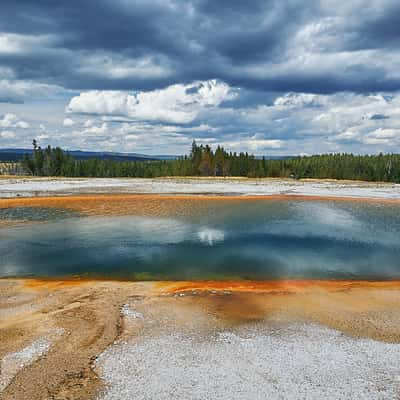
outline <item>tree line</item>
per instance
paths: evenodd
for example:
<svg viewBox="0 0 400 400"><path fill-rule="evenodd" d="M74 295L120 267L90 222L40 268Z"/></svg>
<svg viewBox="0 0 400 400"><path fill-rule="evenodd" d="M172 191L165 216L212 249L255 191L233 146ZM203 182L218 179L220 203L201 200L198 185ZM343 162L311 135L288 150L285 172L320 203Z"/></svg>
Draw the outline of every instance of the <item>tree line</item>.
<svg viewBox="0 0 400 400"><path fill-rule="evenodd" d="M251 154L245 153L227 152L223 147L219 146L214 150L208 145L199 145L194 141L189 155L172 160L140 161L120 161L105 159L94 159L77 160L67 152L58 147L54 148L47 146L44 150L33 140L33 154L23 156L22 167L27 173L36 176L95 177L141 177L146 178L170 176L232 176L258 178L269 177L293 178L298 179L304 178L337 179L395 182L400 183L400 155L396 154L362 155L356 155L343 153L293 157L285 159L277 159L257 158Z"/></svg>

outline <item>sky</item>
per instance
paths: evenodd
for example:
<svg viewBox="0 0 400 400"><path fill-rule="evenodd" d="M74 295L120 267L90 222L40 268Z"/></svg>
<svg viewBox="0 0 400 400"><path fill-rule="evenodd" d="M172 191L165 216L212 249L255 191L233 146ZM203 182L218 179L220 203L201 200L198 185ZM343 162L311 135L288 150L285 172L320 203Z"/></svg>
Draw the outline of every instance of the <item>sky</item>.
<svg viewBox="0 0 400 400"><path fill-rule="evenodd" d="M214 146L220 144L230 151L247 151L259 155L286 155L343 152L357 153L400 152L400 2L396 0L151 0L74 0L64 1L42 0L2 0L0 16L0 148L17 147L29 148L34 137L43 146L49 144L69 149L128 152L152 154L187 154L193 140Z"/></svg>

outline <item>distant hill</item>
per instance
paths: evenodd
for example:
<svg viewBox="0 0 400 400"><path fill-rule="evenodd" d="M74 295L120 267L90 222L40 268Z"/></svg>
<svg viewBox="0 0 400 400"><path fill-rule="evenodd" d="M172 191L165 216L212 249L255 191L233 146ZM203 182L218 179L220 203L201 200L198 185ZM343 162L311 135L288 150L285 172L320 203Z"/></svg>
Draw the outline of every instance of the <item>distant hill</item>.
<svg viewBox="0 0 400 400"><path fill-rule="evenodd" d="M89 159L94 158L101 159L105 159L119 161L144 161L165 160L176 159L177 156L162 155L158 156L151 156L142 154L132 153L104 152L84 151L77 150L67 151L75 158L79 160ZM33 150L32 149L10 148L5 149L0 149L0 162L3 161L13 162L21 160L25 154L32 154Z"/></svg>
<svg viewBox="0 0 400 400"><path fill-rule="evenodd" d="M285 155L287 156L281 155L269 155L265 156L255 156L255 158L260 160L264 158L268 160L285 160L297 157L298 156Z"/></svg>

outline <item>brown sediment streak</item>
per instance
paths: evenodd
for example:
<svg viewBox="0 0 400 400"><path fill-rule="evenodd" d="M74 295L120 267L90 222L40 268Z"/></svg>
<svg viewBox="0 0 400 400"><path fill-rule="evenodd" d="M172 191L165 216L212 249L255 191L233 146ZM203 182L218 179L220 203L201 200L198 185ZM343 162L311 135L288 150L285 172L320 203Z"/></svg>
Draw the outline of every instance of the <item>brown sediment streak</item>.
<svg viewBox="0 0 400 400"><path fill-rule="evenodd" d="M400 280L380 281L344 280L277 280L275 281L211 281L195 282L158 282L157 287L163 292L172 294L180 292L191 291L223 291L242 292L265 293L279 293L283 292L288 293L298 293L321 289L334 292L348 289L359 288L384 289L400 289Z"/></svg>

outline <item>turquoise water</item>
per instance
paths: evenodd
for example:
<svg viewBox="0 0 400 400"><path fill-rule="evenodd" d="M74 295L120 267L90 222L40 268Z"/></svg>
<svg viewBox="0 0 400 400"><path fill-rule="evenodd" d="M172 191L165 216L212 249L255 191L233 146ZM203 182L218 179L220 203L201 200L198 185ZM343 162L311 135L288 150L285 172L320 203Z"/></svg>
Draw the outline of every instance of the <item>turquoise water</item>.
<svg viewBox="0 0 400 400"><path fill-rule="evenodd" d="M0 211L0 219L23 219L42 222L21 226L0 228L0 276L66 277L75 275L111 278L138 279L269 279L292 278L353 279L387 279L400 278L400 207L396 205L354 203L350 202L260 200L218 204L212 201L203 212L192 217L176 215L167 218L130 216L114 217L87 217L61 210L36 208L5 209Z"/></svg>

